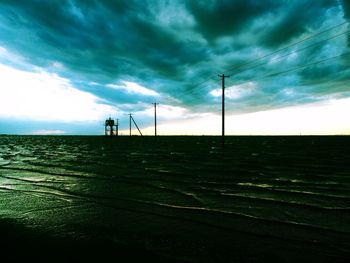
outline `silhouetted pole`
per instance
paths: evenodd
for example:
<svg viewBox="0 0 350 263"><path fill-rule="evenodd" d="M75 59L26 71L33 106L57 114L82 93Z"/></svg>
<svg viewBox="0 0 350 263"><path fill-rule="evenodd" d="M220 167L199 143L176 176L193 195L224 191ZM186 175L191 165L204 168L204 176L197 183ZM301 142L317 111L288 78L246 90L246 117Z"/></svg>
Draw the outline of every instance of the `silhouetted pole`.
<svg viewBox="0 0 350 263"><path fill-rule="evenodd" d="M129 114L130 118L129 119L129 135L131 138L131 124L132 118L132 114Z"/></svg>
<svg viewBox="0 0 350 263"><path fill-rule="evenodd" d="M142 137L143 135L141 131L135 121L133 117L131 115L131 118L136 127L139 132Z"/></svg>
<svg viewBox="0 0 350 263"><path fill-rule="evenodd" d="M152 103L154 106L154 118L155 132L155 139L157 139L157 110L156 112L157 106L159 103Z"/></svg>
<svg viewBox="0 0 350 263"><path fill-rule="evenodd" d="M118 136L119 126L119 119L117 119L116 122L116 136Z"/></svg>
<svg viewBox="0 0 350 263"><path fill-rule="evenodd" d="M231 77L224 74L221 75L217 75L222 78L222 147L224 147L225 141L225 78L227 78Z"/></svg>

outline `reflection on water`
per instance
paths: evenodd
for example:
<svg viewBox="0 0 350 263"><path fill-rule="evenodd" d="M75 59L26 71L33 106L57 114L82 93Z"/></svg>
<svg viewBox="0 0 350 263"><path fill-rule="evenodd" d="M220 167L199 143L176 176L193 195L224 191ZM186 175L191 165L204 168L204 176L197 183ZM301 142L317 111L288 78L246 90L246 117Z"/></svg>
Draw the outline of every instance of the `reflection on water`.
<svg viewBox="0 0 350 263"><path fill-rule="evenodd" d="M97 225L101 228L92 235L121 236L119 227L124 227L139 234L147 228L149 238L157 239L156 231L166 223L172 224L188 222L218 228L305 242L318 242L330 244L331 249L339 248L344 253L349 253L350 229L350 151L350 138L344 137L228 137L226 150L220 149L220 137L160 137L156 144L152 138L126 138L43 136L0 136L0 216L25 222L30 227L36 227L62 235L87 235L86 230L91 225Z"/></svg>

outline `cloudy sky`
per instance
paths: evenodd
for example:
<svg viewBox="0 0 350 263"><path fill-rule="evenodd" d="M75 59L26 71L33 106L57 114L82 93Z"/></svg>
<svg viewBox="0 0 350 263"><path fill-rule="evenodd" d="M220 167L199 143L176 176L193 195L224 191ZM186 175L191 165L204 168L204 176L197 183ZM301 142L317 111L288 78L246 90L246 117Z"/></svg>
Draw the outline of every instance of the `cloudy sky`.
<svg viewBox="0 0 350 263"><path fill-rule="evenodd" d="M350 91L349 84L350 68L349 37L350 1L344 0L283 0L208 0L202 1L164 0L0 0L0 133L29 134L103 134L103 121L109 116L119 119L121 128L125 134L129 124L127 115L132 112L135 120L145 134L153 134L153 102L158 102L159 134L221 134L221 81L217 74L231 75L226 80L226 133L234 134L350 134Z"/></svg>

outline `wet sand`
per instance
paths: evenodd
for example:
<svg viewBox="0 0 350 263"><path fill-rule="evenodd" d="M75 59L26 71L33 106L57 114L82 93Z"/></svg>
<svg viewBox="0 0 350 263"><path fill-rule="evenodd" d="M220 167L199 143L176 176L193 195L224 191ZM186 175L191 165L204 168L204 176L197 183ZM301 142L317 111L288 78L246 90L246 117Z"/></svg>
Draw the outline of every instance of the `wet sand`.
<svg viewBox="0 0 350 263"><path fill-rule="evenodd" d="M220 137L159 137L156 143L152 137L121 137L117 138L66 136L0 136L0 225L1 245L7 252L5 257L21 259L30 257L47 259L49 257L87 259L102 259L113 258L134 261L149 259L155 262L262 262L270 261L291 262L299 261L346 262L350 259L350 151L350 137L335 136L245 137L228 137L225 149L220 149Z"/></svg>

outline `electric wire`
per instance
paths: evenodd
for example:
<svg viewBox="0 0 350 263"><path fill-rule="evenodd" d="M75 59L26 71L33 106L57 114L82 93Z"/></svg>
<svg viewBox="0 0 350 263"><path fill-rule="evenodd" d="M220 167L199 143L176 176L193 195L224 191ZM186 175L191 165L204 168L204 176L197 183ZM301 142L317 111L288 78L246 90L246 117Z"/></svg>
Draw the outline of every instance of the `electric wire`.
<svg viewBox="0 0 350 263"><path fill-rule="evenodd" d="M300 66L290 69L278 72L270 73L248 81L244 81L234 85L242 85L246 83L250 82L267 78L272 77L274 77L298 70L308 68L315 65L338 58L339 58L345 55L350 54L350 51L324 59L314 62L304 65Z"/></svg>
<svg viewBox="0 0 350 263"><path fill-rule="evenodd" d="M267 54L263 56L253 60L251 60L242 64L229 69L224 72L230 72L234 69L238 69L243 67L254 63L260 60L264 59L277 53L288 49L294 46L296 46L315 37L319 36L325 33L347 24L348 22L346 21L324 30L316 33L312 35L293 43L282 48ZM202 85L207 82L214 79L213 78L213 77L209 77L209 78L202 82L198 83L193 86L194 88ZM340 34L344 34L346 33L342 33ZM217 75L213 76L216 77L216 76Z"/></svg>
<svg viewBox="0 0 350 263"><path fill-rule="evenodd" d="M324 42L334 39L343 35L350 32L350 30L348 30L335 35L330 37L309 45L293 51L275 58L272 59L268 62L273 62L288 56L295 53L296 52L300 52L312 47L317 46ZM244 69L235 73L234 75L240 74L240 73L257 68L266 64L265 63L264 61L263 63L261 63L252 67Z"/></svg>
<svg viewBox="0 0 350 263"><path fill-rule="evenodd" d="M252 79L246 81L242 81L234 84L235 85L237 86L239 85L243 85L247 83L252 82L263 79L280 76L290 72L297 71L303 69L304 69L329 61L339 58L346 55L350 54L350 51L349 51L338 55L330 57L317 61L304 65L285 70L277 72L271 73ZM198 101L195 99L191 99L193 100L189 100L186 102L193 102ZM219 86L219 83L217 83L217 86ZM233 84L231 84L232 87L233 85ZM200 98L197 99L200 100ZM229 78L228 81L229 83Z"/></svg>

